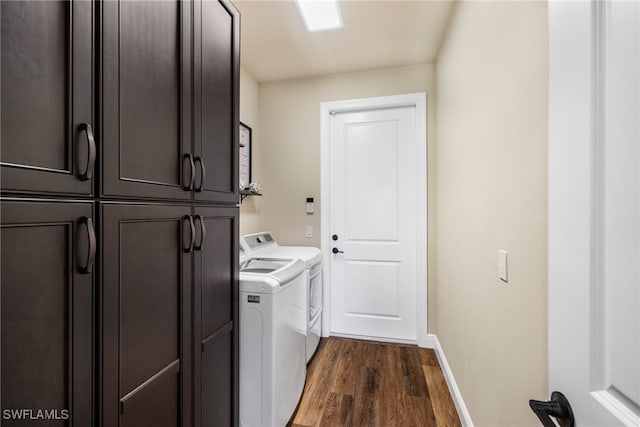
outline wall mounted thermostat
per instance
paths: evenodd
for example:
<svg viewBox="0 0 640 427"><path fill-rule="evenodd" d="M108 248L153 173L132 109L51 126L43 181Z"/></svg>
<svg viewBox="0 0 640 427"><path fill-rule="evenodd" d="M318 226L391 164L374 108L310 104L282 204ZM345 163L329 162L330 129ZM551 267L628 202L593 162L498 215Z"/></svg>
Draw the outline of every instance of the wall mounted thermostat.
<svg viewBox="0 0 640 427"><path fill-rule="evenodd" d="M314 199L313 197L310 197L306 198L306 213L309 214L313 214L314 212Z"/></svg>

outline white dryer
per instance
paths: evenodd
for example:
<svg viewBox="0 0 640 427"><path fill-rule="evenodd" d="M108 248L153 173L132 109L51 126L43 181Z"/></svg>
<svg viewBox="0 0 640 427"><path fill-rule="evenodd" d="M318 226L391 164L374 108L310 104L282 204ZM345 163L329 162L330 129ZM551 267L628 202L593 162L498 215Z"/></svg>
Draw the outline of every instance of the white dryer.
<svg viewBox="0 0 640 427"><path fill-rule="evenodd" d="M305 344L306 322L306 289L308 273L303 262L297 259L277 259L266 257L247 257L241 249L240 260L240 425L244 427L284 427L294 412L303 391L306 374Z"/></svg>
<svg viewBox="0 0 640 427"><path fill-rule="evenodd" d="M240 245L245 252L254 256L288 258L298 258L304 262L309 273L309 280L307 288L307 322L306 345L306 360L309 361L317 349L321 335L321 320L323 304L323 287L322 258L320 249L315 247L297 246L280 246L269 231L245 235L241 238Z"/></svg>

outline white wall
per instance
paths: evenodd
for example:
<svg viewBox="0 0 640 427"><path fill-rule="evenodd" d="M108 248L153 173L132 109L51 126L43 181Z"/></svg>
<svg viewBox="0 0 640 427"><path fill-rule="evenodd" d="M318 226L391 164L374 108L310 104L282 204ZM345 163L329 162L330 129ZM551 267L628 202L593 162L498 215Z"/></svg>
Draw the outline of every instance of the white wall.
<svg viewBox="0 0 640 427"><path fill-rule="evenodd" d="M528 398L547 400L547 166L547 7L545 2L459 2L455 9L437 61L437 179L437 243L436 300L437 334L476 426L540 426L528 406ZM509 284L502 283L497 276L497 253L500 248L509 251Z"/></svg>
<svg viewBox="0 0 640 427"><path fill-rule="evenodd" d="M261 150L259 156L254 156L255 164L254 173L255 179L261 182L264 196L258 201L260 226L273 232L278 241L285 244L320 246L320 217L322 206L320 198L320 102L418 92L428 92L428 151L432 150L435 134L432 126L436 120L433 112L435 80L433 63L410 66L359 72L336 74L317 77L259 84L259 122ZM307 215L305 211L306 197L315 197L315 214ZM314 233L313 238L305 238L305 228L308 224L313 226ZM433 331L435 316L429 316L429 329ZM434 176L430 171L428 175L431 190ZM430 218L428 227L434 228ZM435 285L430 290L435 296ZM432 163L428 152L429 168ZM242 213L241 224L246 216Z"/></svg>
<svg viewBox="0 0 640 427"><path fill-rule="evenodd" d="M252 129L252 156L253 160L252 171L252 180L257 181L261 171L259 163L255 160L260 158L262 150L260 142L258 101L259 97L259 85L252 75L243 68L241 68L240 77L240 121ZM250 196L245 199L241 205L240 210L240 235L261 231L260 218L260 196Z"/></svg>

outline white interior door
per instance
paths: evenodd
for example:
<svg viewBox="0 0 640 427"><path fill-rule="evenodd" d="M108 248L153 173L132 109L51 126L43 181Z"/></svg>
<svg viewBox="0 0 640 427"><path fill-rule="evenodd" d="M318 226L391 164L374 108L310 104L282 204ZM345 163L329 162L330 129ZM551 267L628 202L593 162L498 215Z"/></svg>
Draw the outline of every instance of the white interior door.
<svg viewBox="0 0 640 427"><path fill-rule="evenodd" d="M578 426L640 426L640 1L565 2L553 1L549 4L550 46L549 239L549 388L564 393L571 404Z"/></svg>
<svg viewBox="0 0 640 427"><path fill-rule="evenodd" d="M397 340L416 341L416 154L416 107L403 107L362 111L341 112L331 116L331 134L330 138L331 166L330 176L331 184L330 233L338 238L331 241L332 247L341 252L331 254L331 330L333 334L352 335Z"/></svg>

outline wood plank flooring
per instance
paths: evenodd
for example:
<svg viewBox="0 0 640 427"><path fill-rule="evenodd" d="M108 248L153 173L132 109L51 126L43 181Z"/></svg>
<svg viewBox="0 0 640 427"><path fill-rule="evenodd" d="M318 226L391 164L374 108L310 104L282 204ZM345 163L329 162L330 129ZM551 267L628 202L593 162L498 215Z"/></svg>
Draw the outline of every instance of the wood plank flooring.
<svg viewBox="0 0 640 427"><path fill-rule="evenodd" d="M350 340L337 338L322 338L316 355L309 365L306 383L300 403L290 422L289 427L344 426L358 426L403 427L418 426L457 427L461 424L434 351L411 346Z"/></svg>

